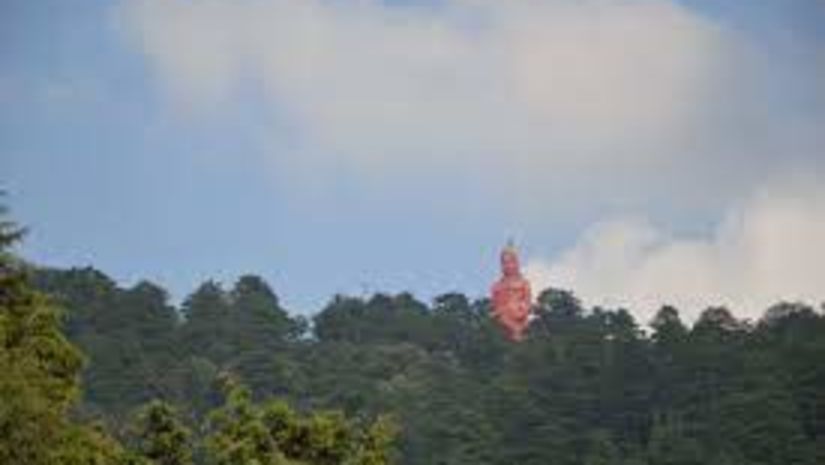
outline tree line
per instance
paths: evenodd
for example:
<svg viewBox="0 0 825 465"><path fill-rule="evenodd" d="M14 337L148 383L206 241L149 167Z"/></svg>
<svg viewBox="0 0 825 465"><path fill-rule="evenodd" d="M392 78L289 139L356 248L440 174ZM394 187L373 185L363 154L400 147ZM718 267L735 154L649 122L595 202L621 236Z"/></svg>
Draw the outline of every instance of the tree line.
<svg viewBox="0 0 825 465"><path fill-rule="evenodd" d="M159 398L183 412L185 423L196 428L222 401L220 378L230 372L249 387L251 399L279 398L301 411L338 409L355 419L391 415L401 428L395 454L401 464L730 464L777 465L825 463L825 318L820 309L801 303L777 303L757 322L739 321L726 307L707 308L693 325L683 323L676 308L663 306L645 330L626 309L585 308L571 292L551 288L539 294L527 340L517 345L506 340L489 316L489 301L449 292L426 304L408 293L359 297L337 295L311 319L289 315L269 285L257 275L241 276L228 290L214 280L203 283L176 308L163 288L145 281L124 290L99 270L84 268L66 270L38 269L34 283L67 310L65 332L90 358L84 373L83 414L103 419L117 431L138 407Z"/></svg>
<svg viewBox="0 0 825 465"><path fill-rule="evenodd" d="M96 268L50 269L27 265L9 251L20 232L5 222L0 231L0 464L265 464L458 465L462 464L615 465L811 465L825 463L825 317L821 308L802 303L776 303L756 322L740 321L726 307L708 307L691 326L681 320L678 309L664 305L651 322L636 322L628 309L587 308L569 291L548 288L538 296L532 325L524 343L510 343L490 318L490 301L447 292L426 303L408 293L334 297L311 318L288 314L267 282L255 275L242 276L228 288L214 280L203 283L175 307L162 287L147 281L124 288Z"/></svg>
<svg viewBox="0 0 825 465"><path fill-rule="evenodd" d="M168 401L158 370L175 369L174 336L162 332L177 325L177 317L164 306L142 307L144 303L158 304L152 297L159 289L143 285L110 301L104 288L85 287L74 281L71 271L66 276L84 310L61 313L51 298L36 289L33 283L44 276L11 253L11 246L21 238L24 232L6 220L0 221L0 465L279 465L385 465L390 462L391 444L395 435L394 423L384 417L348 417L340 410L298 410L284 400L271 397L254 399L248 387L228 369L210 377L208 402L174 405ZM197 424L190 415L195 404L202 407ZM129 317L112 317L123 310ZM119 324L136 325L129 328L116 328Z"/></svg>

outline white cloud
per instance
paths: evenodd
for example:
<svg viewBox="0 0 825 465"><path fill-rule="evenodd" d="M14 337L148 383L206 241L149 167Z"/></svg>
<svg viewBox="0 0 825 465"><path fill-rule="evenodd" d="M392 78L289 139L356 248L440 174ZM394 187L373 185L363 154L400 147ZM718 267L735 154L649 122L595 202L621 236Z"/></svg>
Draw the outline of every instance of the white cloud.
<svg viewBox="0 0 825 465"><path fill-rule="evenodd" d="M741 205L731 207L724 219L709 237L680 237L659 229L642 219L620 219L595 226L575 245L552 261L534 260L527 265L527 274L538 288L550 286L572 289L590 305L629 306L643 322L647 322L662 304L674 304L692 321L707 305L727 305L740 317L758 318L767 307L782 300L802 300L815 305L824 300L825 282L822 278L825 259L825 187L810 176L791 180L762 189Z"/></svg>
<svg viewBox="0 0 825 465"><path fill-rule="evenodd" d="M378 0L167 1L143 0L123 3L117 11L117 24L142 53L178 110L194 114L217 115L239 95L257 94L278 116L272 124L273 160L285 184L323 186L330 177L370 186L370 181L410 182L416 192L441 173L462 173L460 182L480 185L479 206L498 201L525 217L589 216L605 210L677 210L682 217L716 216L718 206L734 203L778 171L823 167L823 112L821 64L766 48L673 0L508 1L496 0L445 0L437 6L389 6ZM531 263L531 274L538 282L571 287L592 303L631 303L645 319L663 301L678 304L692 317L707 304L725 303L753 314L779 298L822 298L815 267L824 261L825 216L821 176L814 176L809 188L770 188L731 211L713 236L693 239L674 236L642 220L627 219L601 224L556 261ZM382 199L391 194L386 184L373 191Z"/></svg>
<svg viewBox="0 0 825 465"><path fill-rule="evenodd" d="M660 170L693 148L698 132L714 113L717 89L731 84L729 70L736 65L737 40L707 19L669 0L532 1L448 0L440 7L392 7L378 1L287 0L226 2L213 0L195 2L146 0L125 3L118 16L120 24L147 57L170 95L183 109L220 111L221 105L246 88L263 89L269 101L290 119L291 136L299 134L297 146L280 167L289 170L305 163L317 168L344 165L363 176L472 166L481 176L509 174L508 182L535 183L540 172L551 170L558 174L553 182L574 185L594 176L606 177L639 169Z"/></svg>

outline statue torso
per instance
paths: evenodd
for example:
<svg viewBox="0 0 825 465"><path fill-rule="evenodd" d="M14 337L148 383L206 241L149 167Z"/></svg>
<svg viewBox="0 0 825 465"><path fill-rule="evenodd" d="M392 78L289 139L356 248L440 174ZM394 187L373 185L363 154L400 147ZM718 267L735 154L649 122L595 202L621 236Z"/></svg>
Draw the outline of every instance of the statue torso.
<svg viewBox="0 0 825 465"><path fill-rule="evenodd" d="M525 322L529 314L531 297L529 284L526 279L520 276L514 277L503 277L498 281L494 285L492 294L493 298L494 309L496 316L504 322L519 323Z"/></svg>
<svg viewBox="0 0 825 465"><path fill-rule="evenodd" d="M501 254L501 267L502 277L494 283L491 294L493 307L493 315L504 328L511 339L517 341L522 339L524 331L529 323L529 318L531 306L531 292L529 283L522 275L519 268L518 256L512 246L508 246Z"/></svg>

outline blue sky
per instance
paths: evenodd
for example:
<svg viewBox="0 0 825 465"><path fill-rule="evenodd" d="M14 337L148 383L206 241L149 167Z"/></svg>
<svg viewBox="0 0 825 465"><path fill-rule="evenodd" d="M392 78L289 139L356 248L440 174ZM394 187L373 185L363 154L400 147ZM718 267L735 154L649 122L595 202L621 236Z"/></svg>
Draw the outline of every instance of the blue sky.
<svg viewBox="0 0 825 465"><path fill-rule="evenodd" d="M424 299L453 289L480 296L496 274L496 251L510 235L518 240L536 288L550 284L573 288L590 303L632 305L642 319L660 302L673 301L694 313L711 299L729 304L747 315L777 298L825 299L825 290L805 276L786 277L789 268L810 272L825 254L825 245L788 250L782 237L796 233L801 244L815 242L824 225L825 9L821 1L677 2L662 0L575 2L412 1L202 2L11 2L0 5L0 178L16 218L32 230L22 252L36 262L58 266L97 266L127 286L142 278L154 279L180 298L207 277L231 282L238 274L252 271L268 279L290 310L314 312L333 294L410 290ZM777 240L771 227L785 224Z"/></svg>

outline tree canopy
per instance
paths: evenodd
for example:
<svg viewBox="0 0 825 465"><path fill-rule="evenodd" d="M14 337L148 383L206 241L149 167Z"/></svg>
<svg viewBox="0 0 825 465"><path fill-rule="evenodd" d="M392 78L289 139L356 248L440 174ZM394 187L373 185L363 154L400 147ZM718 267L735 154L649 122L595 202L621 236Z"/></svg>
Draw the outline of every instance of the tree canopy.
<svg viewBox="0 0 825 465"><path fill-rule="evenodd" d="M268 397L264 404L252 403L249 390L239 382L224 383L232 369L248 375L271 366L248 362L248 357L269 363L268 351L281 349L296 336L296 326L279 306L274 293L259 277L242 277L228 297L215 283L207 283L187 301L187 320L182 326L177 310L169 305L166 291L146 281L124 290L103 274L91 268L64 271L36 270L17 258L10 248L24 235L12 222L0 221L0 464L19 465L317 465L388 465L395 432L392 422L385 418L349 417L341 411L296 411L284 401ZM62 315L54 300L70 310Z"/></svg>
<svg viewBox="0 0 825 465"><path fill-rule="evenodd" d="M690 326L675 307L664 305L650 322L635 322L630 309L586 308L570 290L548 289L539 294L527 338L518 345L507 340L489 316L491 302L451 292L424 303L409 293L335 297L310 319L289 314L264 278L245 274L229 287L206 280L176 307L161 286L144 280L126 289L95 268L54 269L33 267L17 258L10 247L23 235L10 221L0 223L0 464L257 465L479 465L678 464L815 465L825 461L825 314L806 303L778 302L757 321L740 321L730 309L711 306Z"/></svg>
<svg viewBox="0 0 825 465"><path fill-rule="evenodd" d="M206 438L198 424L222 425L209 439L211 445L233 443L234 428L258 432L266 445L274 441L264 426L268 404L257 403L275 395L301 411L338 410L355 418L392 414L400 428L396 459L403 464L579 464L583 463L674 464L736 463L771 465L822 463L825 426L825 318L819 309L800 303L777 303L757 322L740 321L726 307L707 308L693 325L685 324L676 308L664 305L650 322L636 322L628 309L585 308L573 292L551 288L539 294L528 337L522 344L509 343L489 317L489 301L451 292L424 303L408 293L356 297L337 295L308 322L285 311L272 288L260 276L244 275L227 290L218 282L205 281L175 309L160 286L145 282L124 290L94 269L53 270L37 270L35 282L67 308L69 335L89 356L83 408L117 421L153 397L175 405L187 427ZM221 380L229 372L250 389L226 406ZM275 463L307 460L261 444ZM208 414L216 408L224 411L221 422Z"/></svg>

